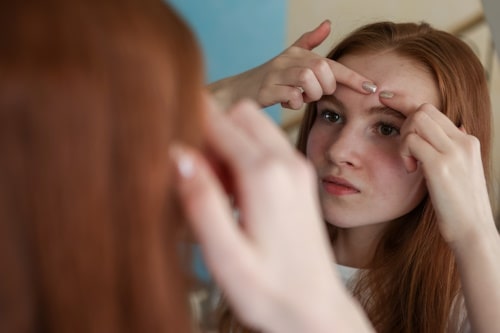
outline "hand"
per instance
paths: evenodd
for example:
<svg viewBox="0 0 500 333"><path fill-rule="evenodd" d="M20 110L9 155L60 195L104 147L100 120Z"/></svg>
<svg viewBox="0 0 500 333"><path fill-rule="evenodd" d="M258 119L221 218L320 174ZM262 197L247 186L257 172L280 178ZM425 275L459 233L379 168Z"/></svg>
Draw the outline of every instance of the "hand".
<svg viewBox="0 0 500 333"><path fill-rule="evenodd" d="M362 93L375 92L363 87L365 82L371 83L371 81L337 62L316 54L310 51L320 45L330 33L330 21L325 21L315 29L302 35L295 43L276 57L265 63L244 73L213 83L209 87L218 101L225 107L242 98L252 98L264 107L280 103L285 107L293 109L300 109L304 103L318 100L324 95L330 95L335 91L337 83L342 83Z"/></svg>
<svg viewBox="0 0 500 333"><path fill-rule="evenodd" d="M405 122L401 130L403 141L401 152L407 169L410 173L421 167L423 171L430 197L437 215L441 234L448 243L453 246L460 244L466 246L467 242L467 236L478 231L490 230L494 224L481 157L480 143L476 137L467 134L466 129L455 126L450 119L434 106L430 104L419 105L406 97L397 95L390 99L381 99L382 103L394 109L404 111L410 115Z"/></svg>
<svg viewBox="0 0 500 333"><path fill-rule="evenodd" d="M223 290L229 302L241 320L248 325L259 330L275 332L319 332L346 331L367 332L369 326L358 305L347 295L334 270L334 260L326 235L318 204L315 173L308 162L294 150L284 135L253 103L243 102L233 107L226 116L213 111L208 115L207 142L213 158L223 165L232 178L229 183L234 185L230 190L236 206L232 207L223 186L202 155L186 147L174 150L174 157L180 169L179 186L181 199L187 216L200 243L207 263L214 277ZM238 224L234 218L233 207L239 211Z"/></svg>

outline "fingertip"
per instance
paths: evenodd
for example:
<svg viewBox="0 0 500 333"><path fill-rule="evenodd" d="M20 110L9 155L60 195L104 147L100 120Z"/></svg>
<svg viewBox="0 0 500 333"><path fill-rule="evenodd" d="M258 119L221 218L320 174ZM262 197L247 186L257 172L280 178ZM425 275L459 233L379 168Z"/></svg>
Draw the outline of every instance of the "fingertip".
<svg viewBox="0 0 500 333"><path fill-rule="evenodd" d="M329 30L331 27L331 20L329 19L325 19L319 26L319 27L323 26L327 26Z"/></svg>
<svg viewBox="0 0 500 333"><path fill-rule="evenodd" d="M195 173L195 158L193 153L184 145L180 143L173 143L169 149L169 158L173 161L176 170L181 179L189 179L193 177Z"/></svg>
<svg viewBox="0 0 500 333"><path fill-rule="evenodd" d="M381 103L391 108L399 110L409 110L409 106L407 104L407 100L406 102L402 95L396 95L396 93L392 91L388 90L381 90L378 94L379 99Z"/></svg>
<svg viewBox="0 0 500 333"><path fill-rule="evenodd" d="M394 97L394 93L390 91L384 90L379 93L379 97L383 99L392 99Z"/></svg>
<svg viewBox="0 0 500 333"><path fill-rule="evenodd" d="M410 155L403 155L403 163L406 170L408 174L414 173L418 168L418 163L417 159Z"/></svg>
<svg viewBox="0 0 500 333"><path fill-rule="evenodd" d="M318 46L327 38L330 33L331 27L329 20L325 20L312 30L304 33L293 45L309 50L311 50Z"/></svg>
<svg viewBox="0 0 500 333"><path fill-rule="evenodd" d="M373 93L372 94L376 92L378 88L376 84L370 81L364 81L362 84L362 88L365 92L369 93Z"/></svg>

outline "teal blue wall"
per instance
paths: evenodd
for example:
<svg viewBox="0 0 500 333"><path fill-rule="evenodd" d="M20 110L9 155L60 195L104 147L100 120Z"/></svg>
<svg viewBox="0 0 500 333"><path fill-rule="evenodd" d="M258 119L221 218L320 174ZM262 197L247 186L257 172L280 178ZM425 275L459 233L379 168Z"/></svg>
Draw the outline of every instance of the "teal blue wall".
<svg viewBox="0 0 500 333"><path fill-rule="evenodd" d="M260 64L275 56L285 48L285 36L287 5L286 0L166 0L175 7L191 26L198 38L203 50L206 63L208 82L238 73ZM276 106L265 109L275 121L280 122L280 107Z"/></svg>

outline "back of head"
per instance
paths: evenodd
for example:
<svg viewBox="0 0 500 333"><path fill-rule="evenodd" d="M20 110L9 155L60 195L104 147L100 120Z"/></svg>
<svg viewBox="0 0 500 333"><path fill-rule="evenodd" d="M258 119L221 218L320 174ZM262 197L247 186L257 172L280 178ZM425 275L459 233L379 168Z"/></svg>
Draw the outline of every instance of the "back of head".
<svg viewBox="0 0 500 333"><path fill-rule="evenodd" d="M199 144L201 97L203 75L200 54L189 28L162 1L146 0L94 1L3 1L0 8L0 159L0 272L0 332L188 332L190 327L187 308L186 285L178 244L183 228L171 187L173 170L168 158L169 144L174 140Z"/></svg>

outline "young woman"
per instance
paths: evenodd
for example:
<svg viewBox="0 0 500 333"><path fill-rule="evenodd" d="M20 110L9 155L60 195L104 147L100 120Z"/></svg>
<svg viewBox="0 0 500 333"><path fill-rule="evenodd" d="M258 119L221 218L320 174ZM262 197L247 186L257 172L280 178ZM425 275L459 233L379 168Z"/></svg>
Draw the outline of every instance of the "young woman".
<svg viewBox="0 0 500 333"><path fill-rule="evenodd" d="M207 113L210 104L204 93L201 58L193 37L187 27L162 0L85 1L48 0L44 1L5 1L0 4L0 241L0 332L107 332L195 332L189 313L187 263L186 256L181 256L186 226L179 208L178 192L189 197L186 208L213 187L203 182L212 174L201 152L201 139L206 137L211 160L225 167L238 170L227 157L227 148L248 157L267 156L267 166L228 177L238 184L247 183L251 186L235 187L240 195L259 215L249 216L247 229L238 234L242 238L252 231L253 248L247 247L246 255L254 255L256 271L264 276L276 275L276 282L290 274L302 278L304 263L285 252L307 236L314 243L306 257L318 257L317 265L308 266L314 273L323 275L327 283L312 286L307 295L293 295L289 285L278 284L267 290L256 284L248 284L245 289L255 297L252 301L235 288L235 273L243 277L249 268L237 265L243 257L231 257L238 261L227 269L230 258L218 250L229 241L210 243L208 237L201 238L217 276L236 308L245 313L258 302L267 306L265 315L246 317L248 323L265 331L284 332L326 332L339 329L365 331L369 328L360 311L344 291L327 264L331 259L314 194L312 171L254 104L236 106L234 113L245 117L237 119ZM274 188L273 196L255 196L258 190L267 193L272 184L257 180L268 175L269 166L280 163L283 185L299 182L302 190L295 193L285 186ZM293 221L296 229L290 242L274 242L284 223ZM302 307L313 301L324 309L339 308L337 318ZM241 137L257 131L268 139L264 142L242 141ZM272 210L260 211L258 199L265 199ZM198 235L206 235L203 223L193 223ZM292 209L282 204L285 196L296 203ZM281 154L269 154L272 147ZM282 295L292 295L283 303ZM206 136L202 127L209 124Z"/></svg>
<svg viewBox="0 0 500 333"><path fill-rule="evenodd" d="M298 146L316 168L323 216L328 226L332 246L346 283L367 313L377 332L466 332L492 332L500 330L496 309L500 306L500 289L496 286L500 278L500 243L489 202L490 166L491 107L483 68L471 49L458 38L424 24L399 24L380 22L357 29L337 45L324 60L308 50L320 43L330 30L328 22L300 38L297 43L273 60L255 69L212 85L215 96L227 102L227 96L251 96L264 105L280 102L297 109L304 102L320 99L308 105L300 130ZM326 83L337 78L340 64L368 78L377 86L374 94L363 94L338 80L338 85ZM223 327L234 327L234 319L227 312Z"/></svg>

